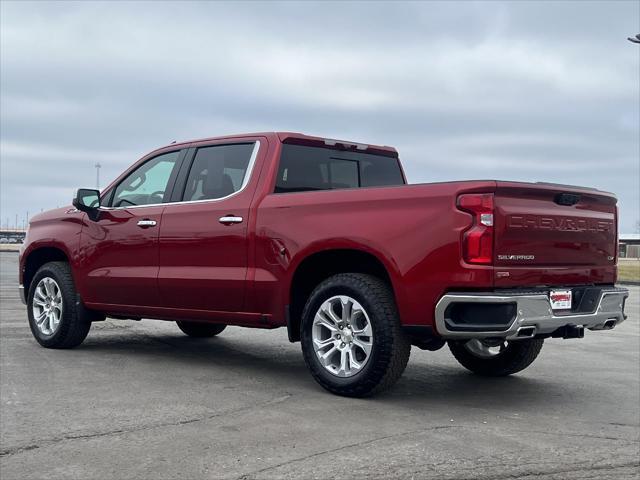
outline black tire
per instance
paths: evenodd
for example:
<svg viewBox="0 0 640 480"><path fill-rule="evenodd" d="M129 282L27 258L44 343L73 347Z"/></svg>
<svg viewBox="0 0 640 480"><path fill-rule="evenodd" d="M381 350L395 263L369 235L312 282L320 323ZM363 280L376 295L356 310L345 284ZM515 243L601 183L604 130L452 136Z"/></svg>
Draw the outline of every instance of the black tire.
<svg viewBox="0 0 640 480"><path fill-rule="evenodd" d="M399 318L392 291L386 283L373 276L362 274L346 273L332 276L319 284L311 294L303 310L301 325L301 342L304 359L314 378L322 387L335 394L352 397L366 397L390 388L400 377L405 369L410 355L411 343L400 327ZM348 295L361 304L368 314L373 333L372 347L369 358L360 371L349 377L338 377L327 370L320 362L313 347L312 332L313 323L316 313L324 301L336 295Z"/></svg>
<svg viewBox="0 0 640 480"><path fill-rule="evenodd" d="M471 352L466 345L468 341L448 341L450 350L458 362L467 369L479 375L495 377L511 375L527 368L537 357L544 343L544 339L530 339L528 340L520 340L512 342L508 342L505 349L493 357L489 358L482 358Z"/></svg>
<svg viewBox="0 0 640 480"><path fill-rule="evenodd" d="M67 262L51 262L42 266L35 274L30 284L27 305L28 316L30 328L35 339L42 347L61 349L76 347L84 341L91 327L91 316L79 303L70 267ZM34 297L37 286L46 277L53 278L60 289L62 300L62 314L57 329L51 334L47 335L40 331L34 317Z"/></svg>
<svg viewBox="0 0 640 480"><path fill-rule="evenodd" d="M223 324L217 324L183 321L175 321L182 332L191 337L200 338L207 338L215 336L221 333L227 326Z"/></svg>

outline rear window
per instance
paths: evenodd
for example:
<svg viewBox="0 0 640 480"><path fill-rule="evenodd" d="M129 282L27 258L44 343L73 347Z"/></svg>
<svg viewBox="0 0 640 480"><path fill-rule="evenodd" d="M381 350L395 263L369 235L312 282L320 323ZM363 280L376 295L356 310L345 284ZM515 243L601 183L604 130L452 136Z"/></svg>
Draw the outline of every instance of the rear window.
<svg viewBox="0 0 640 480"><path fill-rule="evenodd" d="M401 171L398 159L384 156L357 152L335 150L324 148L283 144L275 190L278 193L368 187L401 185L405 184Z"/></svg>

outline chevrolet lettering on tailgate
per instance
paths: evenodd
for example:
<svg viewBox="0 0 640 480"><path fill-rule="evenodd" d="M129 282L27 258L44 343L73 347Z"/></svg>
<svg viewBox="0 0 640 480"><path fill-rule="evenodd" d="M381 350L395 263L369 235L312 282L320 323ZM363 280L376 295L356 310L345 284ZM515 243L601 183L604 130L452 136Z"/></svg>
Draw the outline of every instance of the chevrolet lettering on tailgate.
<svg viewBox="0 0 640 480"><path fill-rule="evenodd" d="M608 232L613 230L614 226L612 222L592 219L584 219L555 216L525 215L508 215L508 228L515 228L538 229L562 231L574 231L579 232L583 231L600 232Z"/></svg>

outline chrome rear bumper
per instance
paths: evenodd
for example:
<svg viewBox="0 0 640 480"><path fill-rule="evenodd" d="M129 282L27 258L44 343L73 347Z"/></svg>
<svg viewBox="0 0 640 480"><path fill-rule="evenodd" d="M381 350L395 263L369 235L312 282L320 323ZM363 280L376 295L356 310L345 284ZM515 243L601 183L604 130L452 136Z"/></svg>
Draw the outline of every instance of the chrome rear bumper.
<svg viewBox="0 0 640 480"><path fill-rule="evenodd" d="M590 313L582 313L554 314L547 294L543 292L488 293L450 293L443 296L436 305L435 318L437 332L445 339L486 338L503 338L510 340L529 338L542 334L550 334L563 327L570 326L582 327L593 330L610 329L625 320L624 303L629 294L627 289L614 287L602 288L596 309ZM446 318L449 306L456 303L489 304L499 305L504 304L515 305L515 318L498 330L494 329L483 330L476 325L466 331L464 326L456 325L454 329L450 319Z"/></svg>

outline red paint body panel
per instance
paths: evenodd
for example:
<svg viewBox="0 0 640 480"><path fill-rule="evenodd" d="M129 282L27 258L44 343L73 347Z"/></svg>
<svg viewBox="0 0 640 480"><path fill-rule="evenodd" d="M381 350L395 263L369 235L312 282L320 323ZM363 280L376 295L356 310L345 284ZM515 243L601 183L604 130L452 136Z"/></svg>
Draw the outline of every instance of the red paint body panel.
<svg viewBox="0 0 640 480"><path fill-rule="evenodd" d="M311 254L330 249L357 249L373 254L384 264L392 281L403 323L418 325L432 324L433 308L438 298L448 289L492 288L493 284L493 271L492 267L466 265L461 262L459 240L461 231L468 226L468 215L455 209L455 201L457 193L492 188L494 182L459 182L437 184L268 195L260 205L256 230L256 295L257 308L277 316L289 302L289 290L278 285L289 286L296 267ZM286 247L286 258L274 255L274 245ZM442 281L443 270L447 272L447 282Z"/></svg>
<svg viewBox="0 0 640 480"><path fill-rule="evenodd" d="M59 248L69 258L80 295L87 305L107 313L173 320L222 321L239 325L269 327L285 325L285 307L290 304L291 283L297 268L309 255L333 249L355 249L374 255L387 270L397 301L401 322L405 325L433 325L434 306L446 291L477 290L545 285L608 284L615 283L617 219L615 196L602 192L574 187L488 180L273 194L282 142L318 145L325 139L287 132L221 137L171 145L148 154L103 191L103 199L122 178L142 161L169 150L242 141L261 141L251 178L243 190L225 199L188 203L175 203L116 210L103 210L99 221L93 221L81 212L67 213L68 207L33 217L20 261L20 282L28 256L41 247ZM466 193L493 193L495 202L494 257L493 265L470 265L463 261L461 237L474 218L457 207L457 196ZM579 202L571 206L558 205L554 200L558 193L579 194ZM221 225L217 219L230 214L244 218L241 224ZM398 154L392 147L370 146L370 151L394 157ZM137 226L138 219L156 219L158 227L143 230ZM525 255L529 259L508 259L509 255Z"/></svg>
<svg viewBox="0 0 640 480"><path fill-rule="evenodd" d="M92 221L85 215L77 254L78 262L78 277L83 279L79 292L87 305L98 304L108 304L154 306L159 304L160 298L157 286L158 268L158 227L142 228L136 224L141 220L155 220L159 225L165 206L151 206L144 208L134 208L118 210L104 210L97 221Z"/></svg>
<svg viewBox="0 0 640 480"><path fill-rule="evenodd" d="M158 286L162 300L161 306L172 308L230 311L243 311L246 279L248 265L247 256L248 247L246 223L226 226L219 223L217 219L231 213L248 219L248 202L243 198L236 197L217 205L207 203L199 204L177 204L167 206L162 219L160 250L160 265L158 279Z"/></svg>
<svg viewBox="0 0 640 480"><path fill-rule="evenodd" d="M615 256L616 248L615 238L616 234L616 202L615 197L575 188L545 186L533 189L528 185L500 182L496 194L496 243L497 254L515 253L525 253L535 255L535 261L530 263L539 266L593 266L610 265ZM565 206L554 203L554 196L563 193L574 193L580 195L580 200L576 205ZM497 258L496 267L515 263Z"/></svg>
<svg viewBox="0 0 640 480"><path fill-rule="evenodd" d="M77 270L77 253L82 225L82 218L84 214L69 206L50 210L36 215L31 218L29 227L19 253L19 283L24 285L24 269L27 258L39 249L50 248L56 249L63 253L72 265L72 270L75 277Z"/></svg>

